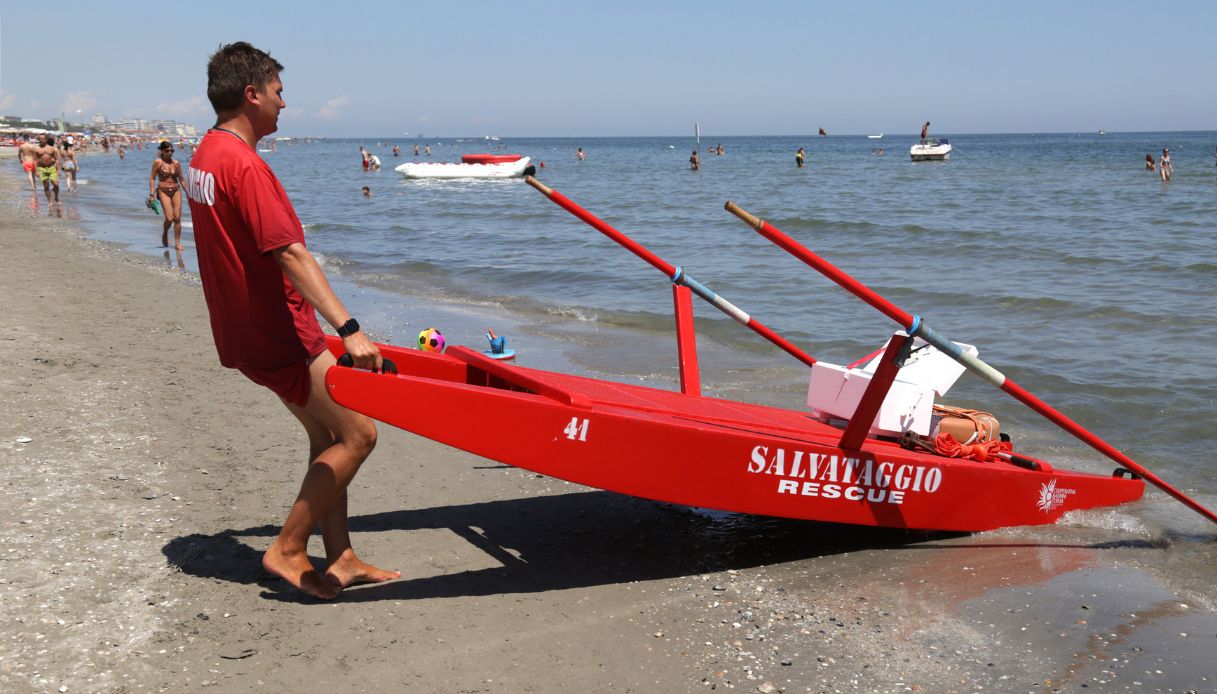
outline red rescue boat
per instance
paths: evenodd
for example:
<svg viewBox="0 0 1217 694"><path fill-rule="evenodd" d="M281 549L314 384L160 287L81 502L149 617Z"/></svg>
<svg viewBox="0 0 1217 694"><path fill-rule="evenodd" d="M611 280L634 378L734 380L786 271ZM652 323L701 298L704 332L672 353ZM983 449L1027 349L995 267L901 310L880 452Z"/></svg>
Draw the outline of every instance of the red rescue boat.
<svg viewBox="0 0 1217 694"><path fill-rule="evenodd" d="M501 154L479 153L465 154L461 157L462 163L469 164L496 164L513 162L521 159L524 155L516 154Z"/></svg>
<svg viewBox="0 0 1217 694"><path fill-rule="evenodd" d="M946 341L916 318L905 332L898 332L875 360L864 391L847 421L818 412L770 407L701 396L690 299L694 293L814 368L816 361L719 295L551 189L529 177L528 182L554 201L665 273L673 283L682 391L674 392L511 365L459 345L439 354L381 344L382 355L396 364L396 373L379 373L343 367L330 368L325 380L335 401L387 423L486 458L577 483L659 501L743 513L883 527L952 531L980 531L1007 526L1049 524L1071 511L1122 504L1142 497L1145 478L1211 519L1215 516L1126 457L1078 434L1080 427L1011 382L998 384L1058 424L1121 464L1109 475L1059 470L1047 462L1016 452L1008 441L991 441L992 449L973 449L972 459L902 438L876 433L886 407L908 383L897 380L910 354L928 344L991 382L1004 376L961 348L971 346ZM840 271L818 268L871 303L882 299ZM341 340L330 337L329 349L340 355ZM733 208L755 226L765 224Z"/></svg>
<svg viewBox="0 0 1217 694"><path fill-rule="evenodd" d="M396 363L397 375L335 367L327 374L326 383L335 401L384 422L486 458L577 483L654 500L734 512L874 526L974 532L1004 526L1052 523L1067 511L1128 502L1142 496L1141 480L1044 469L1031 471L1005 462L980 463L903 449L897 442L868 439L858 450L841 448L842 429L813 419L807 411L787 410L555 373L506 364L465 347L450 347L443 355L384 345L381 353ZM341 341L330 337L332 351L341 353Z"/></svg>

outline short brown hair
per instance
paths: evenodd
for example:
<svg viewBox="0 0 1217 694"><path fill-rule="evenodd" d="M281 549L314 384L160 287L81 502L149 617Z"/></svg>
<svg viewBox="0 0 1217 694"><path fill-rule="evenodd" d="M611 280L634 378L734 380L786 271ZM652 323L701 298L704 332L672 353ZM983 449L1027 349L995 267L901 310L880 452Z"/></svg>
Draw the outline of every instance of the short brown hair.
<svg viewBox="0 0 1217 694"><path fill-rule="evenodd" d="M207 70L208 80L207 94L215 112L219 115L231 112L240 107L245 88L251 84L260 90L283 70L284 66L265 52L258 49L245 41L223 45L210 57Z"/></svg>

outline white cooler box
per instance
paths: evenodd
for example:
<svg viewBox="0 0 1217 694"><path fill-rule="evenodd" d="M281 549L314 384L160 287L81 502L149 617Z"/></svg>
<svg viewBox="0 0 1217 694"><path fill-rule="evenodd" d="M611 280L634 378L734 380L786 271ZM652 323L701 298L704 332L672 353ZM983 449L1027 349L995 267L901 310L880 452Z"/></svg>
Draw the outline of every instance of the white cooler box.
<svg viewBox="0 0 1217 694"><path fill-rule="evenodd" d="M927 437L931 427L932 408L936 397L944 395L964 371L965 367L919 338L914 338L914 350L897 376L870 428L869 434L898 437L908 430ZM880 354L859 368L851 368L818 362L812 366L807 402L817 416L847 420L851 418L868 386L879 362ZM978 350L972 345L955 343L970 355L977 356Z"/></svg>

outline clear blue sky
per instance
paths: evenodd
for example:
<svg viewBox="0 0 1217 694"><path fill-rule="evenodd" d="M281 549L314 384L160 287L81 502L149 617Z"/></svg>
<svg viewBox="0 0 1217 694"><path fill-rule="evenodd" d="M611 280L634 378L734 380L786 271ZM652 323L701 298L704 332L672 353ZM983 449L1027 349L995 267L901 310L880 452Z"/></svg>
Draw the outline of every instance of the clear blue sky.
<svg viewBox="0 0 1217 694"><path fill-rule="evenodd" d="M847 133L912 133L927 119L938 133L1217 129L1217 2L968 2L652 1L348 2L229 2L134 4L72 1L43 5L7 2L0 10L0 114L42 118L101 112L110 117L171 118L205 127L215 120L205 97L206 57L221 43L246 39L281 60L288 108L280 120L281 135L370 136L433 135L570 136L665 135L689 132L695 120L707 135Z"/></svg>

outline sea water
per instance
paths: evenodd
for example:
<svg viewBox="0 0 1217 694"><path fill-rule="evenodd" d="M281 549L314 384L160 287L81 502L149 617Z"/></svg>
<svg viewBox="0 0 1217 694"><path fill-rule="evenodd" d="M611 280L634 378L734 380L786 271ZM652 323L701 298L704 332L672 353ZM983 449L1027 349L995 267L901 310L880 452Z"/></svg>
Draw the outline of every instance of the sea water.
<svg viewBox="0 0 1217 694"><path fill-rule="evenodd" d="M484 348L486 327L506 335L523 364L672 389L678 388L670 284L663 275L518 180L407 181L392 168L406 161L458 161L463 152L528 154L543 181L753 315L820 360L844 365L880 346L899 326L767 241L722 208L732 199L952 339L977 345L982 359L1209 507L1217 507L1217 430L1217 237L1217 133L947 135L954 148L949 162L910 162L911 136L702 137L700 171L689 170L693 137L289 141L262 155L278 174L306 227L306 237L352 312L374 336L407 345L423 327L439 327L452 343ZM704 390L711 395L798 408L804 403L808 369L736 322L694 299ZM159 244L160 221L143 207L153 150L129 150L126 157L87 155L82 160L83 187L66 203L92 233L191 271L196 267L188 212L184 254L165 253ZM965 375L944 401L994 412L1019 449L1062 466L1107 474L1116 466L975 376ZM1152 493L1128 513L1176 528L1209 529L1203 520L1161 494ZM1175 179L1167 184L1143 168L1146 154L1160 155L1170 147ZM381 158L383 170L363 171L358 151L361 144ZM413 157L413 143L431 144L432 156ZM794 152L803 146L807 166L795 168ZM704 150L722 143L722 157Z"/></svg>

